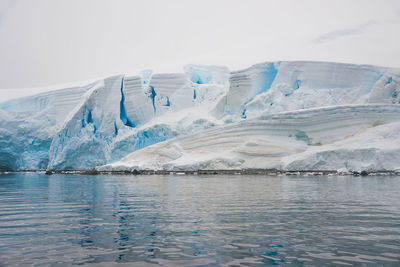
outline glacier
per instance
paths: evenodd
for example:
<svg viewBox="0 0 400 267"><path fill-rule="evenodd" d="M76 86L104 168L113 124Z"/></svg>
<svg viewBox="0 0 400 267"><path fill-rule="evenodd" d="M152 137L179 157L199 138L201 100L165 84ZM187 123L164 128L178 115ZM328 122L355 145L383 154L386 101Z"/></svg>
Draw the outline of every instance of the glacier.
<svg viewBox="0 0 400 267"><path fill-rule="evenodd" d="M353 171L400 171L400 69L374 66L324 62L291 61L259 63L243 70L231 71L225 66L191 65L184 66L182 73L154 73L150 70L144 70L138 75L116 75L86 84L11 100L0 103L0 171L57 170L90 170L94 168L101 171L162 170L173 171L267 169L294 171L346 170Z"/></svg>

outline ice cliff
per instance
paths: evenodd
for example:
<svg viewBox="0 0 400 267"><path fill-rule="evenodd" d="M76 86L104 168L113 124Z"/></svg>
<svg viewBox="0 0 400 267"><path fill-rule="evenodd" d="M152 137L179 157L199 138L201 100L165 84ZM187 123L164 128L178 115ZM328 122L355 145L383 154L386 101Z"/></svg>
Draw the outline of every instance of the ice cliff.
<svg viewBox="0 0 400 267"><path fill-rule="evenodd" d="M53 91L0 103L0 171L17 170L86 170L95 167L101 170L113 170L154 169L175 170L269 168L285 170L400 170L400 69L361 65L315 62L269 62L254 65L247 69L230 72L225 66L185 65L183 73L159 74L146 70L135 76L121 75L111 77L83 86Z"/></svg>

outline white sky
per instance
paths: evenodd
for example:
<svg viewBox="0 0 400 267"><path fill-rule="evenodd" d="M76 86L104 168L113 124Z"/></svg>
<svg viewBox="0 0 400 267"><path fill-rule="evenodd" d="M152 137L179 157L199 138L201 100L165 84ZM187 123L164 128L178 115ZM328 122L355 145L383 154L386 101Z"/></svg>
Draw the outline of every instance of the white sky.
<svg viewBox="0 0 400 267"><path fill-rule="evenodd" d="M0 102L10 98L47 90L45 86L93 79L119 73L137 74L143 69L152 69L156 72L182 72L183 65L191 63L226 65L232 70L248 67L253 64L265 61L296 60L313 60L342 62L400 67L400 0L394 0L129 0L0 0ZM32 89L14 89L36 87Z"/></svg>

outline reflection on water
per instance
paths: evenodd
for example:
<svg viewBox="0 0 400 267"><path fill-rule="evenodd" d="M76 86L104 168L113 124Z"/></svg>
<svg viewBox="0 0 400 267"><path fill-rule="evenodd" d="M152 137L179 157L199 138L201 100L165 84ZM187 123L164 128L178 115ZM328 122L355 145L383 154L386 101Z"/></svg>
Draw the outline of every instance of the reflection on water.
<svg viewBox="0 0 400 267"><path fill-rule="evenodd" d="M19 174L0 175L0 265L41 265L62 266L66 264L81 264L96 266L131 265L196 266L212 266L311 265L400 265L400 177L343 177L329 176L311 177L223 176L105 176Z"/></svg>

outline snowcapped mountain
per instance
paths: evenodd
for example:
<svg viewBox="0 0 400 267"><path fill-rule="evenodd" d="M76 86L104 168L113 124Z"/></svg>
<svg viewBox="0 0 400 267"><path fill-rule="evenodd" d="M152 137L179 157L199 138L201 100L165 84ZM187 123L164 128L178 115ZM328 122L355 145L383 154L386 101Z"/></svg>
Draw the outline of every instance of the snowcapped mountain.
<svg viewBox="0 0 400 267"><path fill-rule="evenodd" d="M285 170L400 170L400 69L361 65L315 62L268 62L255 65L245 70L230 72L225 66L185 65L183 73L165 74L155 74L147 70L136 76L119 75L100 80L84 86L58 90L0 103L0 171L11 170L87 170L96 167L100 170L130 170L137 169L160 170L177 170L271 168Z"/></svg>

